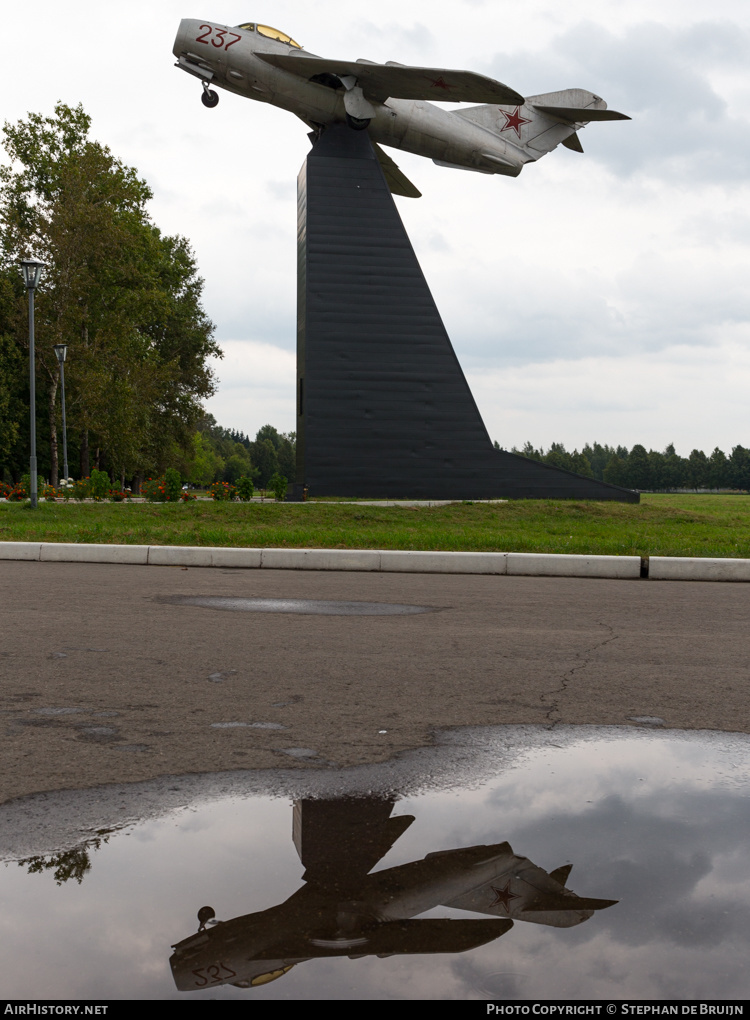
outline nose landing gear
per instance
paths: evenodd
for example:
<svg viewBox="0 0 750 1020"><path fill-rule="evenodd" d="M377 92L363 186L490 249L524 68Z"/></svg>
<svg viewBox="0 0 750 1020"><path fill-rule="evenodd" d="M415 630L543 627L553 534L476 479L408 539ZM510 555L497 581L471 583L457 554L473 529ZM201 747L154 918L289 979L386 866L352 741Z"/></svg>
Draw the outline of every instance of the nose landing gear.
<svg viewBox="0 0 750 1020"><path fill-rule="evenodd" d="M199 925L198 932L203 931L211 920L215 918L215 910L210 906L204 906L199 909L197 916L199 921Z"/></svg>
<svg viewBox="0 0 750 1020"><path fill-rule="evenodd" d="M201 97L201 100L204 106L208 108L215 108L219 102L219 95L208 87L208 82L202 82L204 92Z"/></svg>
<svg viewBox="0 0 750 1020"><path fill-rule="evenodd" d="M347 111L345 114L346 122L349 128L353 130L360 131L367 129L370 123L371 118L358 118L351 116Z"/></svg>

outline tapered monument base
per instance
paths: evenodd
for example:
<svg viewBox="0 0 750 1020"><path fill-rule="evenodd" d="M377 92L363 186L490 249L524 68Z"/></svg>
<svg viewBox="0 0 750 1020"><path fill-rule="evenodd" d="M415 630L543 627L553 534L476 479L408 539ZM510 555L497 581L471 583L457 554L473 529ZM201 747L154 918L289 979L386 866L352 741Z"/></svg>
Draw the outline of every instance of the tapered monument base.
<svg viewBox="0 0 750 1020"><path fill-rule="evenodd" d="M298 299L297 476L289 497L299 500L305 487L310 495L386 498L457 499L525 498L576 498L638 502L639 494L495 449L492 445L397 210L366 131L358 132L339 124L328 128L312 147L298 180Z"/></svg>

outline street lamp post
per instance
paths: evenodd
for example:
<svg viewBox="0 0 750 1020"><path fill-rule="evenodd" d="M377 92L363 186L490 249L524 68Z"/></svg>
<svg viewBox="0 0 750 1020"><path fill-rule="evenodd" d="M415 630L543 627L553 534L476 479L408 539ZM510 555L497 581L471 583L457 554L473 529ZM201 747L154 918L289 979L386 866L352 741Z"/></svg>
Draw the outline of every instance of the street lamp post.
<svg viewBox="0 0 750 1020"><path fill-rule="evenodd" d="M36 441L35 374L34 325L34 293L40 281L44 263L30 259L23 259L21 263L29 300L29 348L30 370L30 490L31 506L35 509L38 505Z"/></svg>
<svg viewBox="0 0 750 1020"><path fill-rule="evenodd" d="M57 357L60 368L61 378L62 418L63 442L64 468L64 476L67 488L68 476L68 467L67 446L66 423L65 390L64 375L64 364L66 359L67 349L67 345L63 344L56 344L53 348Z"/></svg>

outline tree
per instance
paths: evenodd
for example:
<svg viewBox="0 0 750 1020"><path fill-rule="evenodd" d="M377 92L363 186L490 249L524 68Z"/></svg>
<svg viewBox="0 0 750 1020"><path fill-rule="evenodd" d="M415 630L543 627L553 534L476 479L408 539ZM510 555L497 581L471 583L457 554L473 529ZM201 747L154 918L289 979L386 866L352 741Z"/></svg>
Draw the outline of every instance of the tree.
<svg viewBox="0 0 750 1020"><path fill-rule="evenodd" d="M267 424L259 429L256 435L255 443L250 445L251 453L254 459L254 463L260 464L260 459L267 459L269 454L261 452L260 445L267 440L272 444L275 452L278 470L288 478L294 478L296 473L296 433L280 433L272 426ZM263 477L267 480L264 467L261 471ZM267 475L274 473L276 468Z"/></svg>
<svg viewBox="0 0 750 1020"><path fill-rule="evenodd" d="M626 478L627 463L615 452L610 458L605 467L603 473L603 481L611 484L623 486L629 484Z"/></svg>
<svg viewBox="0 0 750 1020"><path fill-rule="evenodd" d="M730 483L733 487L750 491L750 450L739 445L732 449L731 455L729 459L729 471Z"/></svg>
<svg viewBox="0 0 750 1020"><path fill-rule="evenodd" d="M256 441L253 445L253 462L258 470L258 482L261 488L266 488L270 478L279 471L279 466L275 448L270 438L266 438Z"/></svg>
<svg viewBox="0 0 750 1020"><path fill-rule="evenodd" d="M16 303L11 281L7 279L0 279L0 458L7 459L18 437L22 415L24 410L17 392L22 360L18 346L14 338L14 308Z"/></svg>
<svg viewBox="0 0 750 1020"><path fill-rule="evenodd" d="M582 449L581 453L585 456L590 465L593 476L599 480L603 480L603 473L609 461L615 452L613 448L606 445L602 446L598 442L594 442L593 445L586 444Z"/></svg>
<svg viewBox="0 0 750 1020"><path fill-rule="evenodd" d="M719 489L730 486L730 477L729 462L725 454L716 446L709 459L708 466L708 480L711 488Z"/></svg>
<svg viewBox="0 0 750 1020"><path fill-rule="evenodd" d="M243 444L238 442L234 444L234 451L226 462L223 474L223 480L228 482L234 484L239 477L246 476L252 478L254 471L249 452Z"/></svg>
<svg viewBox="0 0 750 1020"><path fill-rule="evenodd" d="M687 463L687 481L690 488L696 489L709 487L708 464L708 459L705 454L701 451L694 449L689 456Z"/></svg>
<svg viewBox="0 0 750 1020"><path fill-rule="evenodd" d="M641 444L636 444L629 453L624 472L625 478L624 484L628 487L634 489L646 490L652 488L651 467L646 449Z"/></svg>
<svg viewBox="0 0 750 1020"><path fill-rule="evenodd" d="M90 119L80 105L74 109L58 102L53 118L34 114L14 125L5 124L3 145L14 163L0 170L0 224L3 266L7 270L31 251L47 264L37 299L37 363L44 377L49 419L51 476L57 481L57 389L60 369L51 347L58 342L71 345L66 368L66 391L69 424L81 433L81 470L88 474L92 444L97 468L106 462L112 475L164 469L168 449L175 443L187 448L203 411L199 401L214 392L214 380L206 359L222 354L213 339L213 327L200 305L202 284L187 240L161 235L145 210L152 193L144 181L105 147L89 139ZM16 339L21 347L26 343L19 328Z"/></svg>

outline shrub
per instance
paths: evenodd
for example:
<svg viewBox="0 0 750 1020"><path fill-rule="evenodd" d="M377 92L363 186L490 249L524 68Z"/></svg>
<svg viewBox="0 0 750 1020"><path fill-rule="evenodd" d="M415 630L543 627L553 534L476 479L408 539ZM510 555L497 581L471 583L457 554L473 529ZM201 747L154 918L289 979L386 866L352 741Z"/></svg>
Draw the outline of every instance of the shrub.
<svg viewBox="0 0 750 1020"><path fill-rule="evenodd" d="M288 482L287 478L279 473L276 473L269 479L268 486L274 494L276 501L284 501L286 497L287 486Z"/></svg>
<svg viewBox="0 0 750 1020"><path fill-rule="evenodd" d="M6 495L6 500L13 502L22 502L29 498L29 493L23 483L17 483L16 485L9 489Z"/></svg>
<svg viewBox="0 0 750 1020"><path fill-rule="evenodd" d="M167 501L179 501L182 491L182 481L179 471L173 468L168 468L165 473L164 480L164 484L165 496Z"/></svg>
<svg viewBox="0 0 750 1020"><path fill-rule="evenodd" d="M221 501L229 501L233 500L236 494L236 487L226 482L216 482L209 488L209 493L214 500Z"/></svg>
<svg viewBox="0 0 750 1020"><path fill-rule="evenodd" d="M71 478L66 479L62 478L59 483L59 488L58 495L62 496L67 502L74 492L75 483L73 479Z"/></svg>
<svg viewBox="0 0 750 1020"><path fill-rule="evenodd" d="M27 496L26 498L30 498L31 492L31 482L30 473L26 472L20 479L20 486L25 489ZM41 476L37 474L37 494L41 495L46 485L45 479Z"/></svg>
<svg viewBox="0 0 750 1020"><path fill-rule="evenodd" d="M72 489L72 494L77 501L82 501L90 495L90 478L86 477L75 482Z"/></svg>
<svg viewBox="0 0 750 1020"><path fill-rule="evenodd" d="M45 484L41 491L41 496L47 501L54 502L58 494L57 490L51 485Z"/></svg>
<svg viewBox="0 0 750 1020"><path fill-rule="evenodd" d="M242 476L237 479L236 487L238 496L241 501L248 501L252 499L254 492L254 487L252 479L246 476Z"/></svg>
<svg viewBox="0 0 750 1020"><path fill-rule="evenodd" d="M187 502L193 501L197 499L197 495L186 490L181 492L180 497L180 501Z"/></svg>
<svg viewBox="0 0 750 1020"><path fill-rule="evenodd" d="M94 468L91 472L90 479L90 496L96 501L102 501L107 498L110 488L110 479L106 472Z"/></svg>
<svg viewBox="0 0 750 1020"><path fill-rule="evenodd" d="M165 479L163 477L155 479L149 479L143 483L141 491L146 500L152 502L162 502L166 501L166 496Z"/></svg>
<svg viewBox="0 0 750 1020"><path fill-rule="evenodd" d="M107 497L110 501L114 502L118 502L126 500L128 498L128 494L124 491L117 488L110 488L108 491Z"/></svg>

